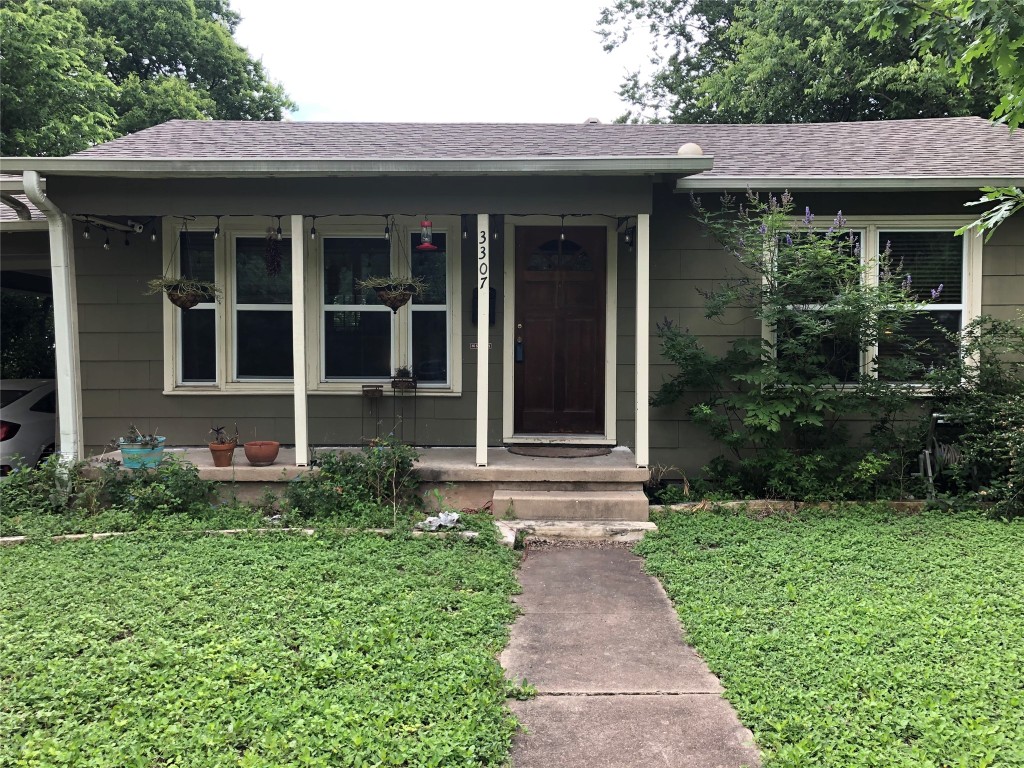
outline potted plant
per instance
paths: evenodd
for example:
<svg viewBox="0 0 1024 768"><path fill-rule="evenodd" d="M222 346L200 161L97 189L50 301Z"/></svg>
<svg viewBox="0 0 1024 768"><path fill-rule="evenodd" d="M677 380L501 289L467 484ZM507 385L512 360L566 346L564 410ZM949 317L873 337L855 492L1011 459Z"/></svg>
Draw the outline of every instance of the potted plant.
<svg viewBox="0 0 1024 768"><path fill-rule="evenodd" d="M362 291L368 289L374 291L381 302L395 313L414 296L419 295L426 290L427 285L420 277L400 277L389 275L387 276L371 277L357 282L357 288Z"/></svg>
<svg viewBox="0 0 1024 768"><path fill-rule="evenodd" d="M392 388L396 390L407 390L416 388L416 380L409 368L403 365L396 368L391 384Z"/></svg>
<svg viewBox="0 0 1024 768"><path fill-rule="evenodd" d="M220 301L221 289L213 283L182 277L169 277L165 276L148 281L147 295L164 292L172 303L182 309L190 309L201 302Z"/></svg>
<svg viewBox="0 0 1024 768"><path fill-rule="evenodd" d="M238 443L237 425L235 425L234 434L228 435L224 426L215 426L211 428L210 433L214 438L208 445L212 457L214 466L219 467L231 466L233 459L233 455Z"/></svg>
<svg viewBox="0 0 1024 768"><path fill-rule="evenodd" d="M127 468L137 469L157 466L162 459L162 455L166 438L155 434L144 434L132 422L129 426L127 434L117 438L111 443L115 443L122 456L122 464Z"/></svg>
<svg viewBox="0 0 1024 768"><path fill-rule="evenodd" d="M271 465L275 462L279 452L280 447L280 443L276 441L262 440L257 440L244 443L244 452L247 459L252 466L267 466Z"/></svg>

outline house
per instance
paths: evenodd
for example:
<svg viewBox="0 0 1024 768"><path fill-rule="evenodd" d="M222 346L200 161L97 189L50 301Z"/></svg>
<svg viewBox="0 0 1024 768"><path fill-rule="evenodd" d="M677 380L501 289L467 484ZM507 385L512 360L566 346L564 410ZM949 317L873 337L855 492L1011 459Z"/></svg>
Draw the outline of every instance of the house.
<svg viewBox="0 0 1024 768"><path fill-rule="evenodd" d="M698 290L724 276L725 256L692 219L690 193L715 197L724 190L791 191L801 212L805 205L829 218L840 208L870 253L890 241L914 264L930 263L934 252L955 253L932 272L946 287L934 310L953 328L984 312L1007 318L1024 304L1024 216L1009 219L988 243L975 233L959 238L952 231L977 216L965 206L983 186L1024 185L1024 135L975 117L843 124L711 125L372 124L172 121L67 157L4 160L5 192L25 195L48 218L56 323L63 455L96 452L130 420L166 435L170 444L201 445L211 424L237 422L243 433L295 444L297 465L309 462L309 445L353 445L382 423L422 446L469 446L481 468L503 445L523 443L625 446L637 468L669 463L692 471L721 451L679 408L650 409L649 398L668 370L659 356L655 324L666 317L705 336L711 348L763 330L744 318L729 326L706 320ZM217 283L224 299L183 310L144 290L150 278L184 273ZM426 292L393 312L356 284L359 280L388 274L424 278ZM391 390L391 377L402 366L418 379L415 391Z"/></svg>

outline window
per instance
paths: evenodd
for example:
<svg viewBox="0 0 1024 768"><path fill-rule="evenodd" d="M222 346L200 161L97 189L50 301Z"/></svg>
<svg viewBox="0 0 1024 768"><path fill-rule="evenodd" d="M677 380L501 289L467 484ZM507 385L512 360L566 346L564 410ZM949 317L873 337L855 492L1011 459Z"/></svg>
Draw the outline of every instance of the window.
<svg viewBox="0 0 1024 768"><path fill-rule="evenodd" d="M217 382L217 326L215 302L203 302L188 310L175 309L180 335L180 382L184 384L208 384ZM184 229L178 233L178 275L207 282L215 282L215 241L212 232L192 232Z"/></svg>
<svg viewBox="0 0 1024 768"><path fill-rule="evenodd" d="M877 234L882 250L888 245L891 250L890 262L900 267L900 276L892 279L909 281L910 290L917 301L928 304L902 331L903 341L896 342L881 338L878 345L879 375L887 379L886 364L907 352L914 354L918 363L926 368L955 353L955 347L946 334L958 332L963 326L964 308L964 241L951 231L905 231L881 229Z"/></svg>
<svg viewBox="0 0 1024 768"><path fill-rule="evenodd" d="M413 234L411 238L410 249L413 276L422 279L427 285L426 290L410 302L411 316L411 351L412 371L420 382L426 384L445 384L448 380L448 343L450 332L450 317L448 297L448 267L447 238L445 233L434 233L432 242L438 249L433 251L418 251L419 235Z"/></svg>
<svg viewBox="0 0 1024 768"><path fill-rule="evenodd" d="M419 251L418 217L393 218L390 238L386 238L379 218L338 217L317 217L318 238L305 238L305 274L306 344L310 390L360 393L365 382L387 382L397 367L408 366L418 378L420 391L458 392L461 386L460 349L454 341L460 321L457 294L460 249L450 254L451 233L460 231L455 217L435 217L434 250ZM187 231L179 218L164 220L164 272L216 283L224 293L221 302L203 303L182 311L165 300L165 392L288 392L293 378L292 242L286 228L282 237L271 244L251 216L191 219ZM425 281L427 288L395 314L370 290L358 291L357 283L371 277L411 274Z"/></svg>
<svg viewBox="0 0 1024 768"><path fill-rule="evenodd" d="M323 241L323 288L322 363L323 377L327 380L388 377L392 367L392 311L380 303L371 290L359 290L357 283L370 277L385 276L391 272L390 242L382 237L325 237Z"/></svg>
<svg viewBox="0 0 1024 768"><path fill-rule="evenodd" d="M234 377L237 381L291 379L293 370L291 283L291 238L272 240L265 237L236 237L235 242L233 306L234 350Z"/></svg>
<svg viewBox="0 0 1024 768"><path fill-rule="evenodd" d="M945 333L957 331L980 313L981 238L956 236L953 231L965 222L945 219L931 222L902 220L895 217L881 217L873 221L851 222L850 267L846 271L838 261L836 272L825 276L820 291L810 295L792 297L794 314L787 328L765 329L766 336L775 346L777 355L783 360L787 353L787 339L798 339L802 334L815 333L820 339L818 353L812 362L842 382L853 383L862 370L885 379L899 379L893 368L893 361L912 349L918 362L925 367L955 352ZM853 278L871 281L886 279L885 264L873 265L875 255L884 251L888 243L890 250L890 263L899 267L897 281L909 276L911 289L916 299L926 305L902 331L900 342L888 341L883 337L865 350L857 341L855 331L845 334L830 320L827 301L834 292L835 282ZM786 265L780 265L780 281L785 281ZM877 371L871 361L877 359Z"/></svg>
<svg viewBox="0 0 1024 768"><path fill-rule="evenodd" d="M857 328L844 328L842 313L837 313L832 306L833 299L846 286L860 281L863 269L861 256L863 232L851 231L832 241L834 247L826 252L818 252L811 263L778 263L778 278L780 291L790 303L774 331L773 340L777 357L786 363L793 373L809 375L822 370L844 384L854 382L860 374L862 363ZM786 257L799 259L804 254L798 250L783 250ZM818 340L808 356L808 347L802 340L812 336ZM812 285L806 278L810 269L817 279ZM799 241L801 234L797 232L793 239Z"/></svg>

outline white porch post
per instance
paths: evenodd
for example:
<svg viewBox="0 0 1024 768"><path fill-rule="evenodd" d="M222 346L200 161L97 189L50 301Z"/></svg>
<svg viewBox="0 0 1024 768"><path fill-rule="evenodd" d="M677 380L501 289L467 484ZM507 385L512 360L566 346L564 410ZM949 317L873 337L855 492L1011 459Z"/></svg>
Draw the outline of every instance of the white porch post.
<svg viewBox="0 0 1024 768"><path fill-rule="evenodd" d="M307 382L305 275L305 235L303 225L304 219L302 215L292 215L290 228L292 253L292 305L294 406L295 461L297 466L307 466L309 461Z"/></svg>
<svg viewBox="0 0 1024 768"><path fill-rule="evenodd" d="M650 256L650 214L637 214L636 252L637 256L636 279L636 334L635 423L636 459L638 467L645 468L649 466L649 376Z"/></svg>
<svg viewBox="0 0 1024 768"><path fill-rule="evenodd" d="M477 219L476 269L475 276L477 295L477 401L476 424L476 466L487 466L489 379L488 375L489 357L489 252L490 234L488 214L478 214Z"/></svg>
<svg viewBox="0 0 1024 768"><path fill-rule="evenodd" d="M60 433L58 450L64 463L81 458L84 453L81 401L81 379L78 334L78 308L71 218L60 211L43 192L40 176L37 171L25 171L23 175L24 190L30 201L46 215L49 229L50 261L53 296L56 376Z"/></svg>

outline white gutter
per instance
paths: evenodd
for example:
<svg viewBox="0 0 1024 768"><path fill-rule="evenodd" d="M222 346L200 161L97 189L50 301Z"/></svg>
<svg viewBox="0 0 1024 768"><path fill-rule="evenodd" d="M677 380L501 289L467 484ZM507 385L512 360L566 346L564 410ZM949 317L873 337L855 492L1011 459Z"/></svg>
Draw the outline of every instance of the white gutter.
<svg viewBox="0 0 1024 768"><path fill-rule="evenodd" d="M31 158L2 158L4 172L37 171L52 176L127 177L137 178L244 177L402 176L573 175L625 175L690 174L712 169L713 155L699 157L685 156L597 157L448 158L444 159L400 158L322 159L230 159L210 158L112 159L99 157Z"/></svg>
<svg viewBox="0 0 1024 768"><path fill-rule="evenodd" d="M60 436L59 450L63 463L72 462L83 456L80 359L78 352L78 319L73 246L70 217L49 200L42 188L42 181L38 172L29 170L23 176L24 191L29 200L45 215L49 225L51 274L53 295L57 392Z"/></svg>
<svg viewBox="0 0 1024 768"><path fill-rule="evenodd" d="M707 190L718 191L732 189L828 189L889 189L896 190L909 188L939 190L977 189L983 186L1024 186L1024 177L968 176L885 176L834 177L822 176L707 177L697 176L678 179L676 183L676 192L685 192Z"/></svg>

